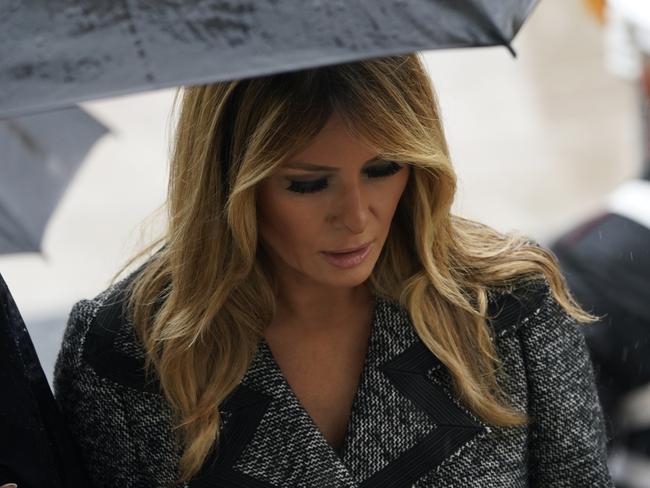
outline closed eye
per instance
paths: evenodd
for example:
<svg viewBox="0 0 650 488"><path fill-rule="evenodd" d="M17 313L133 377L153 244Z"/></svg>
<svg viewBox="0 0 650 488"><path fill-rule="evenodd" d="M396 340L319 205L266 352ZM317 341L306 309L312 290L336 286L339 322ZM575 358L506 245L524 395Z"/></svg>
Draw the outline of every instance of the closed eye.
<svg viewBox="0 0 650 488"><path fill-rule="evenodd" d="M289 179L291 184L286 190L298 193L310 193L320 191L328 187L327 178L321 178L316 180L302 181L293 180ZM371 178L379 178L391 176L399 171L404 167L394 162L385 165L372 167L365 170L365 173Z"/></svg>

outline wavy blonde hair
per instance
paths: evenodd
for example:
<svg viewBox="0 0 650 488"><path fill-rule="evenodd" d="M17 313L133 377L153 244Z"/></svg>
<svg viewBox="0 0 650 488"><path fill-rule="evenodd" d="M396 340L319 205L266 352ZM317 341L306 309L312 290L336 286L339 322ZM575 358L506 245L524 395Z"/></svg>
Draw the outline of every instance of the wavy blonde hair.
<svg viewBox="0 0 650 488"><path fill-rule="evenodd" d="M526 417L508 404L498 386L496 370L499 364L486 320L489 288L545 278L558 302L579 322L593 319L572 300L552 253L519 235L499 233L484 225L450 214L457 178L451 165L435 93L419 54L407 54L260 77L184 88L174 140L167 203L167 228L162 236L127 263L123 270L143 255L149 260L131 283L128 306L137 334L146 350L146 370L157 374L162 390L175 415L175 426L181 448L180 480L187 480L197 473L213 446L219 445L220 404L240 382L275 311L274 277L257 237L255 188L286 158L306 147L335 110L341 114L352 132L372 143L383 158L411 165L412 173L399 203L384 247L368 281L373 293L396 300L407 309L421 341L451 370L457 395L466 406L488 423L503 426L521 425Z"/></svg>

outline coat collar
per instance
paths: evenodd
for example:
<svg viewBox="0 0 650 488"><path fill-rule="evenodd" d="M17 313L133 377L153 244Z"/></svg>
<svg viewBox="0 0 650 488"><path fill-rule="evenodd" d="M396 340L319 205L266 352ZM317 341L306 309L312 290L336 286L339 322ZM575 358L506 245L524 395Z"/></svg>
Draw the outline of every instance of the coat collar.
<svg viewBox="0 0 650 488"><path fill-rule="evenodd" d="M265 341L261 341L257 352L240 384L220 406L223 422L221 447L211 454L200 473L189 484L190 488L212 487L267 488L290 486L349 487L410 487L420 478L462 451L471 442L489 431L489 427L454 400L450 372L417 336L407 311L393 300L376 297L368 348L360 381L353 403L341 456L331 447L292 391ZM155 383L144 378L140 360L115 349L114 344L124 325L120 300L109 300L109 304L101 308L86 338L84 357L98 374L127 386L151 393L160 393ZM517 293L499 293L491 297L489 312L496 336L506 334L537 307L546 287L538 284Z"/></svg>
<svg viewBox="0 0 650 488"><path fill-rule="evenodd" d="M477 436L488 431L484 424L451 399L444 367L415 334L407 313L396 302L378 297L375 302L369 344L359 385L353 403L341 456L331 447L293 392L264 339L241 383L221 407L225 415L224 443L221 449L190 484L192 488L213 486L252 487L308 486L331 487L409 487L418 479L435 468Z"/></svg>

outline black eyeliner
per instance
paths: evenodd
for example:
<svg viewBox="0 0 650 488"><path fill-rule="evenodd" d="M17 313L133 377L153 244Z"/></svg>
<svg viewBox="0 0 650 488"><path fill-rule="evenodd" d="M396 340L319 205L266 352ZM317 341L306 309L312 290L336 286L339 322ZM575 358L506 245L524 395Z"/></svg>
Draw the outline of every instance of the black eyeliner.
<svg viewBox="0 0 650 488"><path fill-rule="evenodd" d="M317 180L307 181L288 180L291 182L290 186L285 189L295 193L310 193L319 191L327 187L327 178L321 178ZM386 166L376 167L372 167L365 170L369 177L375 178L378 177L384 177L391 176L399 171L404 167L394 162L392 162Z"/></svg>

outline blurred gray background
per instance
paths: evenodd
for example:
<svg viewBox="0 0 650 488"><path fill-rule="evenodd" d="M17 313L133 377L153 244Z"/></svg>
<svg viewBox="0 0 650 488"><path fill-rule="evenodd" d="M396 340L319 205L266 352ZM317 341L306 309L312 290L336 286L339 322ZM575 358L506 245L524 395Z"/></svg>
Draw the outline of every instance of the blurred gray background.
<svg viewBox="0 0 650 488"><path fill-rule="evenodd" d="M576 222L602 207L604 197L625 179L635 176L641 167L641 130L637 84L612 75L605 67L603 28L588 13L582 0L543 0L513 43L519 57L514 60L504 47L425 52L426 60L442 109L442 114L460 183L454 210L459 214L488 224L502 231L516 230L546 243ZM113 131L94 146L50 222L43 242L44 255L26 254L0 257L0 269L23 315L49 381L70 308L77 300L93 297L105 288L119 267L152 236L161 224L159 219L144 220L164 203L171 124L170 112L174 89L84 103L83 107Z"/></svg>

